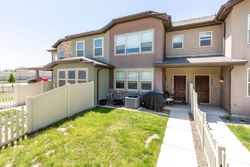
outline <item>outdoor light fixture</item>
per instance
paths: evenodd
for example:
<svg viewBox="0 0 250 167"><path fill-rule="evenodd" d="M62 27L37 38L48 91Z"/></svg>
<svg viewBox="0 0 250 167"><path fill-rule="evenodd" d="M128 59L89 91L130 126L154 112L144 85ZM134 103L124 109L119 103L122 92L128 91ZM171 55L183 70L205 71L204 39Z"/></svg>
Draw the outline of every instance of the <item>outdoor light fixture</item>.
<svg viewBox="0 0 250 167"><path fill-rule="evenodd" d="M220 79L220 83L223 83L224 82L224 78L222 76Z"/></svg>

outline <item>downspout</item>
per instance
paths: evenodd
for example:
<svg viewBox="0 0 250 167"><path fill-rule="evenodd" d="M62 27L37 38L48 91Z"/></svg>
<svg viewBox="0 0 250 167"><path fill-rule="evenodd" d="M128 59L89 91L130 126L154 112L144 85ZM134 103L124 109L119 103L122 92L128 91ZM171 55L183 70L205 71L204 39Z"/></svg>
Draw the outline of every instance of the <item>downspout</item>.
<svg viewBox="0 0 250 167"><path fill-rule="evenodd" d="M235 66L235 64L234 64L230 66L229 75L229 97L228 102L229 100L228 104L229 102L229 112L231 115L231 84L232 86L231 81L231 73Z"/></svg>
<svg viewBox="0 0 250 167"><path fill-rule="evenodd" d="M97 106L99 103L99 73L102 69L103 71L102 67L101 69L97 69L97 82L96 80L97 84Z"/></svg>
<svg viewBox="0 0 250 167"><path fill-rule="evenodd" d="M166 78L165 72L165 68L162 66L161 65L162 76L163 74L162 78L163 82L162 80L163 88L163 93L164 93L166 89L165 88L165 76ZM162 60L163 62L166 56L166 31L164 31L164 40L163 45L164 43L163 52L163 58Z"/></svg>

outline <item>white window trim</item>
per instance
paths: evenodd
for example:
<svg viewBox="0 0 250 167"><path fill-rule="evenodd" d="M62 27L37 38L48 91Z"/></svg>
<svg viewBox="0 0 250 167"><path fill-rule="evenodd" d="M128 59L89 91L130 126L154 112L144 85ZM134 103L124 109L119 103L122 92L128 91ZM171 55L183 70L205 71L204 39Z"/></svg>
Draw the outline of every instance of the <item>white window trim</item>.
<svg viewBox="0 0 250 167"><path fill-rule="evenodd" d="M204 32L199 32L199 47L201 48L212 47L213 45L213 31L202 31ZM204 33L209 33L207 32L211 33L211 45L205 46L201 46L201 34Z"/></svg>
<svg viewBox="0 0 250 167"><path fill-rule="evenodd" d="M173 35L172 38L172 50L177 50L184 49L184 35ZM178 36L182 37L182 48L174 48L174 37L175 37Z"/></svg>
<svg viewBox="0 0 250 167"><path fill-rule="evenodd" d="M67 78L66 83L70 83L67 81L71 80L69 81L75 81L75 83L77 83L76 72L76 70L71 68L69 69L67 69L66 73L67 77L65 78ZM68 72L70 71L74 71L75 73L75 79L69 79L68 76Z"/></svg>
<svg viewBox="0 0 250 167"><path fill-rule="evenodd" d="M126 71L125 71L121 69L121 71L119 68L118 70L114 70L114 89L116 90L126 90ZM123 80L116 80L116 72L120 72L118 71L124 72L124 87L123 89L121 88L116 88L116 82L119 81L123 81Z"/></svg>
<svg viewBox="0 0 250 167"><path fill-rule="evenodd" d="M128 74L124 76L127 76L125 78L127 86L127 90L130 91L138 91L139 89L139 78L140 74L139 76L139 70L137 69L131 69L127 70L126 74ZM128 76L129 71L130 72L137 72L137 82L136 80L137 84L137 89L129 89L128 86L128 81L129 83Z"/></svg>
<svg viewBox="0 0 250 167"><path fill-rule="evenodd" d="M154 49L155 33L155 29L147 29L149 30L138 31L122 34L118 34L114 36L114 56L123 56L138 55L148 54L152 54L154 53ZM125 53L117 54L116 51L116 41L117 37L125 36L125 37L129 35L137 34L139 33L140 35L139 51L140 52L130 53L126 53L126 48L127 50L126 42L125 45ZM152 32L153 34L152 49L152 51L142 52L141 51L141 34L146 32Z"/></svg>
<svg viewBox="0 0 250 167"><path fill-rule="evenodd" d="M79 43L83 43L83 51L82 49L83 52L83 57L85 57L85 41L83 40L81 41L77 41L75 47L76 57L82 57L82 56L78 56L77 53L78 49L77 48L77 44ZM81 50L80 49L80 51L81 51Z"/></svg>
<svg viewBox="0 0 250 167"><path fill-rule="evenodd" d="M67 82L67 71L66 71L63 69L58 69L57 72L57 87L59 87L59 80L64 80L65 82L65 86ZM65 78L64 79L60 79L59 77L59 73L62 71L65 72Z"/></svg>
<svg viewBox="0 0 250 167"><path fill-rule="evenodd" d="M249 86L248 85L250 84L249 79L248 77L250 72L250 68L247 68L247 97L249 98L250 97L249 90Z"/></svg>
<svg viewBox="0 0 250 167"><path fill-rule="evenodd" d="M82 81L88 82L88 68L77 68L76 71L76 78L77 76L76 80L77 78L77 83L79 83L79 80ZM86 79L79 79L78 76L78 71L86 71Z"/></svg>
<svg viewBox="0 0 250 167"><path fill-rule="evenodd" d="M152 68L133 68L129 69L115 69L114 72L114 90L121 91L127 91L134 92L132 91L140 92L144 92L153 91L154 89L154 69ZM141 72L143 71L148 71L152 72L152 85L151 90L145 90L141 89ZM138 72L138 76L137 89L128 89L128 71L136 71ZM124 89L116 88L116 73L117 71L121 71L125 72Z"/></svg>
<svg viewBox="0 0 250 167"><path fill-rule="evenodd" d="M146 69L141 69L140 72L140 91L144 92L147 91L153 91L154 87L154 70ZM149 72L149 71L152 72L152 80L142 80L141 77L141 73L146 71ZM142 81L143 82L152 82L151 86L151 90L146 90L141 88Z"/></svg>
<svg viewBox="0 0 250 167"><path fill-rule="evenodd" d="M86 77L85 81L88 82L88 68L68 68L66 69L58 69L57 72L57 87L59 87L59 80L65 80L65 85L67 84L71 84L69 83L68 82L68 71L75 71L75 83L80 83L77 81L82 80L84 79L78 79L78 71L81 70L86 71ZM60 79L59 77L59 73L60 71L64 71L65 73L65 79ZM74 79L69 79L72 80Z"/></svg>
<svg viewBox="0 0 250 167"><path fill-rule="evenodd" d="M93 57L99 58L100 57L104 57L104 37L97 37L99 38L94 38L93 41ZM102 48L102 55L100 56L96 56L95 53L95 48ZM102 41L102 47L95 47L95 41L101 39Z"/></svg>
<svg viewBox="0 0 250 167"><path fill-rule="evenodd" d="M247 44L250 45L250 33L249 35L250 31L250 14L248 14L247 21Z"/></svg>

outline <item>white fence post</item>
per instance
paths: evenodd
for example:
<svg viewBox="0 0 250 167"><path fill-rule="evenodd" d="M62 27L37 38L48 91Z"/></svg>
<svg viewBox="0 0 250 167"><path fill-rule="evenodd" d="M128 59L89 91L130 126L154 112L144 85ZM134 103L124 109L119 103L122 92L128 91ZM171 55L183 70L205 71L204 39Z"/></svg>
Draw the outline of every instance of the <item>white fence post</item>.
<svg viewBox="0 0 250 167"><path fill-rule="evenodd" d="M26 99L26 103L27 117L27 132L28 134L32 132L32 111L33 113L32 105L32 101L31 97L27 97Z"/></svg>

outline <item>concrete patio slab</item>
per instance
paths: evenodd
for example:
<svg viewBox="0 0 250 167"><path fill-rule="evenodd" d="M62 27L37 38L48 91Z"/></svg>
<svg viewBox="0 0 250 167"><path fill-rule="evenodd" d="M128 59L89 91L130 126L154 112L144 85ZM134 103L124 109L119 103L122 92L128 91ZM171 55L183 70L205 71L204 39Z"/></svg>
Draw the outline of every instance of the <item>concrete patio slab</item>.
<svg viewBox="0 0 250 167"><path fill-rule="evenodd" d="M188 110L182 109L186 107L184 107L180 110L171 110L170 117L168 121L167 127L165 132L165 136L162 144L160 154L158 158L157 167L173 167L190 166L194 167L198 166L197 163L196 155L193 140L191 127L188 112Z"/></svg>

